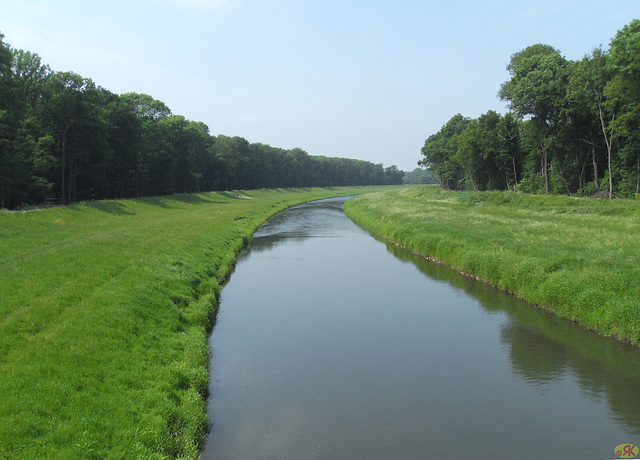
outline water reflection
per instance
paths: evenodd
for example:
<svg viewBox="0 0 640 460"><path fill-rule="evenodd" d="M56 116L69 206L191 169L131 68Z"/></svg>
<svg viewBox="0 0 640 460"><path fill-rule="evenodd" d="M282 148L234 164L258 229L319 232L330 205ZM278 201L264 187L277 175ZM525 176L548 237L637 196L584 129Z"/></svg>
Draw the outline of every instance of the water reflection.
<svg viewBox="0 0 640 460"><path fill-rule="evenodd" d="M493 288L464 276L446 267L415 256L386 242L388 251L401 260L412 263L423 273L433 279L446 283L478 300L481 307L488 313L508 312L508 320L500 326L500 338L509 353L512 372L520 378L543 391L550 383L570 377L577 381L581 390L595 401L605 398L614 418L625 425L632 432L640 436L640 354L637 349L596 335L568 320L561 320L542 310L498 292Z"/></svg>
<svg viewBox="0 0 640 460"><path fill-rule="evenodd" d="M341 199L298 206L269 220L257 233L222 293L220 317L211 338L213 352L210 413L215 426L202 458L444 458L467 455L475 459L514 458L610 458L612 448L638 433L638 352L597 337L566 321L560 321L499 291L376 240L341 213Z"/></svg>
<svg viewBox="0 0 640 460"><path fill-rule="evenodd" d="M345 227L337 224L343 219L336 220L335 217L343 215L343 202L350 197L340 197L333 199L314 201L302 204L289 209L284 213L280 213L267 220L256 232L253 237L257 251L270 249L273 243L288 239L297 239L319 237L326 237L338 235ZM314 219L309 220L309 210L313 211ZM268 238L268 245L263 245L261 239Z"/></svg>

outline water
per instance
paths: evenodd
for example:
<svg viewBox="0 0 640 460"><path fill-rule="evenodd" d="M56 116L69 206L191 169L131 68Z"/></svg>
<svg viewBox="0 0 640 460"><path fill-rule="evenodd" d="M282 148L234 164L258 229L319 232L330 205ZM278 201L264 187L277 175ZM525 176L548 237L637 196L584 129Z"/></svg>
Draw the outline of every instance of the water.
<svg viewBox="0 0 640 460"><path fill-rule="evenodd" d="M240 257L237 267L221 297L221 311L210 341L213 349L210 412L213 428L203 454L203 459L387 459L391 458L558 459L615 459L614 447L625 442L640 444L640 359L637 351L596 336L566 321L561 321L496 290L380 242L343 216L341 198L299 205L271 219L255 234L249 250Z"/></svg>

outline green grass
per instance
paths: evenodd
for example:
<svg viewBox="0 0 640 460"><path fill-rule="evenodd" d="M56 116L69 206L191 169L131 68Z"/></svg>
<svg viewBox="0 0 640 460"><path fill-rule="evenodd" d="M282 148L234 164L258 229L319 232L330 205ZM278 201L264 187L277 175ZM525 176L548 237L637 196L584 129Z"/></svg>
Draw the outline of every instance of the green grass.
<svg viewBox="0 0 640 460"><path fill-rule="evenodd" d="M599 200L561 196L534 196L510 192L446 192L433 187L423 186L361 196L346 203L345 211L350 218L380 236L424 257L430 258L550 310L557 316L575 321L599 334L637 345L640 341L640 200Z"/></svg>
<svg viewBox="0 0 640 460"><path fill-rule="evenodd" d="M301 202L324 197L369 192L373 188L323 188L187 195L123 201L95 202L43 210L0 212L0 458L196 458L209 427L206 411L209 354L207 338L215 319L219 289L231 270L239 252L262 222L278 211Z"/></svg>

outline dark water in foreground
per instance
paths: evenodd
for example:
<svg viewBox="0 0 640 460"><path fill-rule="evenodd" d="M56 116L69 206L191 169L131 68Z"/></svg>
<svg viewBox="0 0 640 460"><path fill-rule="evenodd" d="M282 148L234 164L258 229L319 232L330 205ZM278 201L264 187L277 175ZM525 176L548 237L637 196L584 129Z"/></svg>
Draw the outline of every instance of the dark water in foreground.
<svg viewBox="0 0 640 460"><path fill-rule="evenodd" d="M214 426L202 457L206 459L313 459L469 458L480 459L615 459L614 447L623 443L640 444L640 353L591 334L569 322L557 320L498 291L377 241L342 214L342 198L300 205L273 218L259 230L221 295L221 311L210 341L213 349L210 412Z"/></svg>

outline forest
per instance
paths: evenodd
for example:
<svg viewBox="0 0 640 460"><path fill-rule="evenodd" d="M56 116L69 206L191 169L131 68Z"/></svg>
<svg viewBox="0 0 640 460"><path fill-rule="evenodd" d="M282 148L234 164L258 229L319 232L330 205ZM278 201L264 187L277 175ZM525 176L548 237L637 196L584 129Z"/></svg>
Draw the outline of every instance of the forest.
<svg viewBox="0 0 640 460"><path fill-rule="evenodd" d="M500 86L498 97L507 103L509 110L504 116L491 110L474 120L457 113L438 132L426 138L420 163L439 176L441 188L453 190L513 190L535 193L606 197L632 197L640 192L640 20L634 20L617 32L608 49L596 48L579 61L568 60L556 49L548 45L535 44L513 54L507 66L510 78Z"/></svg>
<svg viewBox="0 0 640 460"><path fill-rule="evenodd" d="M361 160L310 155L299 147L288 150L224 135L212 136L207 125L175 114L162 102L146 94L130 93L118 95L73 72L54 72L36 53L12 48L0 32L0 208L14 209L22 205L43 203L47 200L62 203L98 199L139 197L222 190L357 185L385 185L402 183L404 173L395 166L386 167Z"/></svg>

